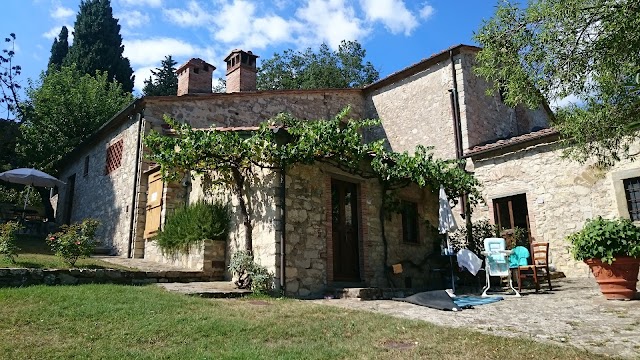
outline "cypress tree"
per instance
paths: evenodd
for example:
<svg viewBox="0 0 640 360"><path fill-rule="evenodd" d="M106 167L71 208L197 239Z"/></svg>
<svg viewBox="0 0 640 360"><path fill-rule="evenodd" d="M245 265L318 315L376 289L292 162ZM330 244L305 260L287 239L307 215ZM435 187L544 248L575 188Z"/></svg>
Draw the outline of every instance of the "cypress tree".
<svg viewBox="0 0 640 360"><path fill-rule="evenodd" d="M144 85L143 92L145 96L168 96L177 94L178 80L175 66L177 62L173 60L171 55L167 55L161 63L161 67L151 71L152 75L149 79L144 80Z"/></svg>
<svg viewBox="0 0 640 360"><path fill-rule="evenodd" d="M49 61L49 67L54 66L58 69L60 68L69 50L68 37L68 30L66 26L63 26L57 39L55 39L51 48L51 53Z"/></svg>
<svg viewBox="0 0 640 360"><path fill-rule="evenodd" d="M74 25L74 41L64 61L65 65L75 64L81 72L94 76L97 70L107 72L109 80L115 78L122 86L125 91L129 92L133 91L134 81L133 71L127 58L123 57L123 51L122 38L120 34L120 26L118 20L114 18L110 0L83 0L80 5L80 9Z"/></svg>

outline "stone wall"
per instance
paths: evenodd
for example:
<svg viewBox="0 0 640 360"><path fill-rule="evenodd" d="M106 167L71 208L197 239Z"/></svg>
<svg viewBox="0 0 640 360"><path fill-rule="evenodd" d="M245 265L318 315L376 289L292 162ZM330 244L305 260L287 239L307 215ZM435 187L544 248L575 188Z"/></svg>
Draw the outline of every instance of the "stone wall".
<svg viewBox="0 0 640 360"><path fill-rule="evenodd" d="M534 240L550 243L550 260L553 265L568 276L586 276L588 272L587 265L572 259L569 252L569 243L565 241L566 236L581 229L587 219L599 216L607 218L621 217L630 218L622 185L622 179L640 176L640 164L624 160L620 162L613 168L604 171L594 167L592 163L581 164L561 158L561 149L555 144L544 144L483 159L474 159L475 175L483 186L483 195L488 205L476 208L473 215L474 221L485 217L494 220L492 199L519 194L526 194L531 230Z"/></svg>
<svg viewBox="0 0 640 360"><path fill-rule="evenodd" d="M322 165L314 166L299 165L289 171L286 178L286 294L303 297L323 295L327 288L333 285L333 254L331 212L331 179L334 178L359 184L359 197L358 201L361 211L360 224L360 273L364 286L379 287L404 286L404 277L411 277L413 286L428 286L429 274L425 267L413 267L409 264L424 264L425 260L433 251L434 236L426 224L420 226L420 238L418 244L403 244L400 215L393 215L391 221L385 222L389 254L387 266L397 263L403 263L406 271L392 280L393 284L388 282L385 270L379 213L381 203L380 190L377 180L367 180L350 175L331 167ZM429 191L422 191L417 188L408 188L400 193L401 198L416 201L419 205L419 214L433 225L437 222L437 197Z"/></svg>
<svg viewBox="0 0 640 360"><path fill-rule="evenodd" d="M65 217L65 207L69 194L69 178L75 174L75 188L71 213L71 222L77 222L87 218L97 218L101 223L96 233L96 239L102 242L104 246L112 248L116 254L126 256L128 249L131 211L136 211L132 208L132 199L134 191L134 179L138 124L136 115L132 115L119 126L98 140L84 151L81 156L77 156L69 161L61 170L59 178L68 184L59 189L56 213L56 219L61 222ZM106 160L107 146L123 139L123 148L121 166L106 175ZM84 165L87 155L89 159L88 173L84 175Z"/></svg>
<svg viewBox="0 0 640 360"><path fill-rule="evenodd" d="M205 240L198 244L191 245L187 252L181 252L165 253L158 245L156 241L148 241L145 248L144 259L163 264L179 267L185 269L196 270L223 276L226 270L226 240Z"/></svg>
<svg viewBox="0 0 640 360"><path fill-rule="evenodd" d="M195 282L217 280L219 279L212 274L199 271L162 271L158 272L138 271L134 271L111 269L46 269L24 268L0 268L0 287L20 287L34 285L67 285L90 284L96 283L101 284L107 283L129 285L143 285L155 283L182 282Z"/></svg>
<svg viewBox="0 0 640 360"><path fill-rule="evenodd" d="M392 150L398 152L413 151L417 145L434 146L434 153L441 158L455 158L455 139L449 91L452 87L451 63L447 60L436 64L423 71L376 90L366 96L366 116L370 118L379 118L382 122L382 127L369 136L376 138L383 138L387 139ZM461 76L461 70L457 71ZM454 58L459 59L459 55Z"/></svg>
<svg viewBox="0 0 640 360"><path fill-rule="evenodd" d="M279 283L279 244L280 212L276 204L278 200L276 196L278 191L279 174L270 170L262 169L254 169L255 176L251 185L247 187L248 205L253 227L252 235L253 243L253 253L257 262L263 266L275 276L274 281L275 286ZM231 211L231 219L230 230L226 248L226 267L231 257L238 249L244 249L245 237L245 229L237 197L227 190L218 186L214 187L203 183L202 176L196 176L191 185L188 202L192 203L200 199L223 201L229 204ZM225 275L227 279L232 279L228 271Z"/></svg>
<svg viewBox="0 0 640 360"><path fill-rule="evenodd" d="M483 78L476 76L473 72L473 68L476 64L474 51L463 51L460 56L460 60L456 59L456 67L458 74L460 100L463 149L468 149L489 142L531 132L534 127L545 128L549 127L549 118L543 107L533 110L521 106L510 108L504 104L497 93L492 96L486 94L489 85Z"/></svg>
<svg viewBox="0 0 640 360"><path fill-rule="evenodd" d="M185 121L196 128L223 127L256 126L282 112L287 112L298 118L307 120L328 119L332 118L346 106L351 105L352 109L351 116L356 119L364 116L362 95L360 89L338 89L336 90L307 90L303 91L291 90L222 94L215 94L195 96L185 96L169 99L149 98L146 103L145 119L156 125L162 124L163 115L167 114L180 121Z"/></svg>

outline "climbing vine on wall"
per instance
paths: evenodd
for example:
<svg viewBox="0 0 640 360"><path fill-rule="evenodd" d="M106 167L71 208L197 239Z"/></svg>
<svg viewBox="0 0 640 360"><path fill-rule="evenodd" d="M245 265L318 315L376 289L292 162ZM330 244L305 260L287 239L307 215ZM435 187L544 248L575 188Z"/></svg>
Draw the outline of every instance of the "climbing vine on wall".
<svg viewBox="0 0 640 360"><path fill-rule="evenodd" d="M350 108L346 107L332 119L315 121L301 120L286 114L281 114L266 122L262 123L256 131L243 132L208 129L204 131L191 128L188 124L180 123L168 117L164 119L173 131L173 136L166 136L152 131L145 139L145 144L150 150L149 159L159 164L164 177L169 180L177 180L186 172L209 176L213 184L229 188L237 197L243 217L245 232L245 248L250 251L252 247L252 217L249 212L247 191L252 185L256 169L284 169L300 164L327 163L350 173L369 179L377 179L383 190L383 204L389 204L395 190L414 183L423 188L427 187L436 191L442 185L453 199L468 193L471 204L475 204L480 199L477 179L462 169L458 161L435 159L428 148L419 145L414 153L389 151L383 140L365 142L362 135L367 129L381 124L378 120L349 118ZM380 217L384 224L385 209L391 205L382 207ZM383 239L386 247L386 239L383 232Z"/></svg>

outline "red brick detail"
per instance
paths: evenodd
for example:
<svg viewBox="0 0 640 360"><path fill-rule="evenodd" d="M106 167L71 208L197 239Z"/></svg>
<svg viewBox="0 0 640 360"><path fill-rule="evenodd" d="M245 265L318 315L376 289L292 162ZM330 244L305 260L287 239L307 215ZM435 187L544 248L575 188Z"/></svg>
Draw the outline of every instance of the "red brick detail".
<svg viewBox="0 0 640 360"><path fill-rule="evenodd" d="M178 78L178 86L177 95L180 96L188 94L211 93L212 91L212 74L216 67L207 63L201 59L193 58L181 66L176 71Z"/></svg>
<svg viewBox="0 0 640 360"><path fill-rule="evenodd" d="M106 156L106 162L105 173L108 174L117 169L121 166L123 151L123 139L121 139L108 146Z"/></svg>
<svg viewBox="0 0 640 360"><path fill-rule="evenodd" d="M328 283L332 283L334 280L334 267L333 261L334 257L333 250L333 241L332 222L331 189L331 184L332 180L330 176L326 176L325 180L323 196L323 201L325 208L325 225L326 233L327 255L327 265L326 263L327 281Z"/></svg>

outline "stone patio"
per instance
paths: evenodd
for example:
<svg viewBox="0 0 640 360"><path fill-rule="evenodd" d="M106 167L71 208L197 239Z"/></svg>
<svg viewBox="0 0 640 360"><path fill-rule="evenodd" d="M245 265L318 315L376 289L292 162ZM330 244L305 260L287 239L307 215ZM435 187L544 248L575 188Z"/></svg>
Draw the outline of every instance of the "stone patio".
<svg viewBox="0 0 640 360"><path fill-rule="evenodd" d="M640 358L640 301L606 301L600 293L594 279L574 279L553 279L553 291L544 290L536 294L533 290L523 291L523 297L519 298L506 296L504 301L477 307L459 312L442 311L407 303L388 300L361 301L356 299L311 300L316 303L353 309L370 311L403 318L427 321L440 325L472 329L499 336L520 337L563 345L569 345L599 353L628 358Z"/></svg>

